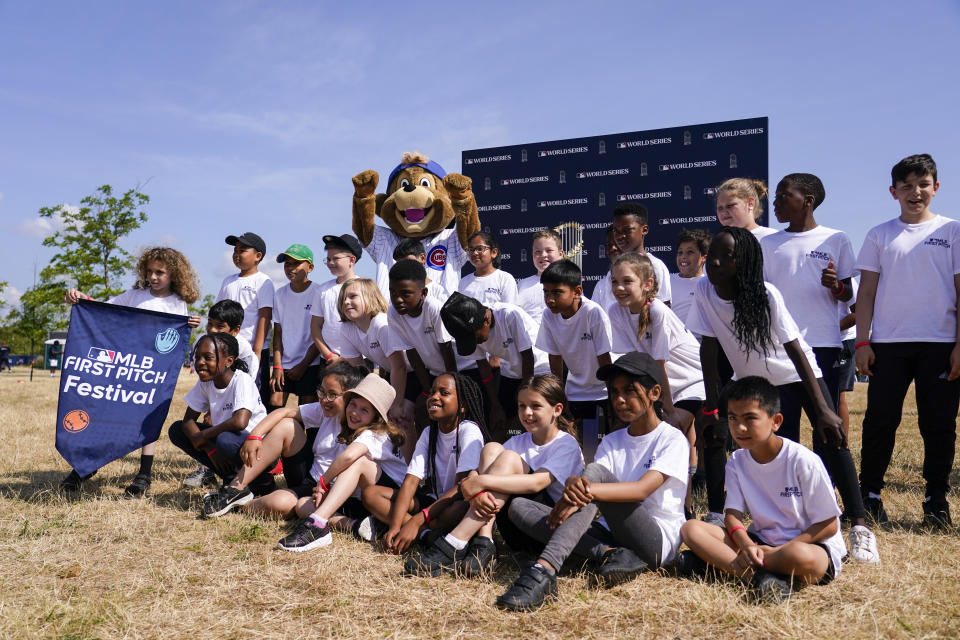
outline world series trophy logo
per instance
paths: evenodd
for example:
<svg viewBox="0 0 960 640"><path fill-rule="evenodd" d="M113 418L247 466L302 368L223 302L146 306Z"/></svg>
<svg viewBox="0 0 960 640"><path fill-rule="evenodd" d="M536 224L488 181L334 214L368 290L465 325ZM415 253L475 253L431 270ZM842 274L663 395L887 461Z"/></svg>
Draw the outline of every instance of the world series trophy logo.
<svg viewBox="0 0 960 640"><path fill-rule="evenodd" d="M568 221L554 227L554 231L560 235L561 241L561 247L564 253L563 258L573 261L578 267L582 268L583 238L584 227L581 223L574 221Z"/></svg>
<svg viewBox="0 0 960 640"><path fill-rule="evenodd" d="M605 154L606 152L606 145L605 140L600 140L598 143L598 154Z"/></svg>
<svg viewBox="0 0 960 640"><path fill-rule="evenodd" d="M690 185L685 185L683 189L684 193L683 199L688 200L692 199L692 190Z"/></svg>
<svg viewBox="0 0 960 640"><path fill-rule="evenodd" d="M605 192L600 192L598 195L598 206L601 207L605 207L606 205L606 199Z"/></svg>
<svg viewBox="0 0 960 640"><path fill-rule="evenodd" d="M527 200L526 198L522 198L520 202L520 211L523 212L527 212L528 210L528 205Z"/></svg>
<svg viewBox="0 0 960 640"><path fill-rule="evenodd" d="M738 163L737 154L733 153L731 153L729 157L729 168L738 168Z"/></svg>
<svg viewBox="0 0 960 640"><path fill-rule="evenodd" d="M640 175L643 176L647 176L648 174L648 166L646 162L642 162L640 165Z"/></svg>
<svg viewBox="0 0 960 640"><path fill-rule="evenodd" d="M528 154L526 149L522 149L521 152L521 162L526 163L528 160Z"/></svg>
<svg viewBox="0 0 960 640"><path fill-rule="evenodd" d="M490 177L485 177L484 180L484 190L487 191L491 190L491 181Z"/></svg>
<svg viewBox="0 0 960 640"><path fill-rule="evenodd" d="M684 131L683 134L683 146L687 146L691 145L692 141L691 131Z"/></svg>
<svg viewBox="0 0 960 640"><path fill-rule="evenodd" d="M560 170L559 175L559 184L565 184L566 182L566 171L564 170Z"/></svg>

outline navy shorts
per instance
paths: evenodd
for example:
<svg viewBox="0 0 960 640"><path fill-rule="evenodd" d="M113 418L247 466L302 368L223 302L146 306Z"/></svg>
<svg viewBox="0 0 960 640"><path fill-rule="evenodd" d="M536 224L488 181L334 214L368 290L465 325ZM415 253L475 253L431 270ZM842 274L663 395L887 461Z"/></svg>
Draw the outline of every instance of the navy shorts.
<svg viewBox="0 0 960 640"><path fill-rule="evenodd" d="M817 584L822 585L828 584L830 582L835 578L835 571L831 554L826 544L816 543L810 543L823 549L827 556L828 562L828 566L824 575ZM777 545L772 545L762 539L754 533L748 530L747 532L750 539L758 544L768 546L775 546Z"/></svg>

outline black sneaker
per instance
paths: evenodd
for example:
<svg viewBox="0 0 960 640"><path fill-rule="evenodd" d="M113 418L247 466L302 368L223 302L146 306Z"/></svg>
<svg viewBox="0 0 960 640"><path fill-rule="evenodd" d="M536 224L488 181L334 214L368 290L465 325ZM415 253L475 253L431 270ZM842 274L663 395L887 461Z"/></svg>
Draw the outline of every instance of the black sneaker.
<svg viewBox="0 0 960 640"><path fill-rule="evenodd" d="M374 516L371 515L361 519L355 520L351 528L353 535L359 540L373 543L388 530L387 526Z"/></svg>
<svg viewBox="0 0 960 640"><path fill-rule="evenodd" d="M248 488L238 489L234 487L228 486L221 489L203 501L201 508L201 515L206 518L218 517L223 515L236 507L242 506L253 500L253 494Z"/></svg>
<svg viewBox="0 0 960 640"><path fill-rule="evenodd" d="M868 518L869 518L876 524L880 524L887 523L889 520L882 501L880 498L865 496L863 499L864 507Z"/></svg>
<svg viewBox="0 0 960 640"><path fill-rule="evenodd" d="M632 550L621 547L614 547L604 553L597 575L599 584L608 588L630 581L648 568L647 564L636 555Z"/></svg>
<svg viewBox="0 0 960 640"><path fill-rule="evenodd" d="M771 604L779 604L787 600L793 593L792 583L789 579L760 568L754 574L751 581L751 586L756 599L760 602Z"/></svg>
<svg viewBox="0 0 960 640"><path fill-rule="evenodd" d="M70 493L75 493L81 490L83 481L88 479L94 475L92 473L86 476L82 477L74 470L70 470L72 471L60 481L59 486L61 490Z"/></svg>
<svg viewBox="0 0 960 640"><path fill-rule="evenodd" d="M547 598L556 599L558 594L556 575L550 573L536 562L525 568L510 588L496 600L496 606L513 611L528 611L541 607Z"/></svg>
<svg viewBox="0 0 960 640"><path fill-rule="evenodd" d="M127 497L140 497L144 496L151 486L151 474L138 473L135 477L131 484L126 487L124 492Z"/></svg>
<svg viewBox="0 0 960 640"><path fill-rule="evenodd" d="M934 529L943 530L952 527L952 521L949 510L949 503L945 500L934 500L928 497L922 504L923 514L923 525Z"/></svg>
<svg viewBox="0 0 960 640"><path fill-rule="evenodd" d="M404 562L403 576L438 576L445 573L452 574L467 550L457 550L442 537L438 537L431 546L421 553L412 555Z"/></svg>
<svg viewBox="0 0 960 640"><path fill-rule="evenodd" d="M709 569L709 565L692 551L688 549L680 552L676 555L672 563L666 568L672 573L680 577L691 577L698 576L702 577L707 575Z"/></svg>
<svg viewBox="0 0 960 640"><path fill-rule="evenodd" d="M332 544L332 536L328 524L320 528L312 518L308 517L298 523L290 534L278 542L278 548L289 551L302 552L326 546Z"/></svg>
<svg viewBox="0 0 960 640"><path fill-rule="evenodd" d="M458 568L464 577L475 577L490 571L497 561L497 550L495 542L489 538L476 535L465 550L465 555Z"/></svg>

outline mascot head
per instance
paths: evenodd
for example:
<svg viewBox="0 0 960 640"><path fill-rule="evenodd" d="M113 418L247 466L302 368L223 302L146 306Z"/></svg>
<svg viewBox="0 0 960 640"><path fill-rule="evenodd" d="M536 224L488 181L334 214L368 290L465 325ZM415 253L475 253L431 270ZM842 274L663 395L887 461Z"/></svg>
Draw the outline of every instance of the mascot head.
<svg viewBox="0 0 960 640"><path fill-rule="evenodd" d="M456 214L443 181L446 173L442 167L418 152L403 154L401 162L390 174L386 187L387 198L383 202L379 215L392 230L401 236L417 238L435 234L454 222Z"/></svg>

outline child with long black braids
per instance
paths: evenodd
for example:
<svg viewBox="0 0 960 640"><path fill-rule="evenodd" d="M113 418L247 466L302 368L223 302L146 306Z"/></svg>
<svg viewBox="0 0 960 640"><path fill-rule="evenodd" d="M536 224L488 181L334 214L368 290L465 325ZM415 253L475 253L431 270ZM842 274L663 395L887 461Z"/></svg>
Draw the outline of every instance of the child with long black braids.
<svg viewBox="0 0 960 640"><path fill-rule="evenodd" d="M426 530L447 531L462 519L468 506L459 493L459 483L479 465L481 449L489 438L485 426L482 391L473 380L461 373L447 372L435 378L427 406L430 423L420 435L402 485L398 490L376 485L365 487L362 498L364 505L373 515L357 528L361 537L373 537L376 525L374 519L388 526L384 538L385 547L394 553L403 553Z"/></svg>
<svg viewBox="0 0 960 640"><path fill-rule="evenodd" d="M246 372L246 364L238 358L239 350L236 338L228 333L215 333L202 335L194 347L194 368L200 381L184 397L187 406L183 419L172 424L168 432L171 442L200 463L212 467L225 486L230 483L242 464L238 454L249 433L267 414L253 378ZM204 412L209 412L211 426L198 424L197 420Z"/></svg>
<svg viewBox="0 0 960 640"><path fill-rule="evenodd" d="M753 375L765 378L777 387L783 403L800 403L814 428L813 449L823 461L842 498L844 505L853 511L862 513L860 492L854 463L847 445L847 437L811 348L805 341L776 288L763 280L763 258L759 242L749 230L725 226L711 241L706 263L707 279L698 283L688 321L688 329L702 336L701 360L707 397L703 411L704 432L709 428L718 435L717 418L720 411L717 400L717 352L722 347L738 379ZM799 414L795 424L783 424L780 431L786 434L799 434Z"/></svg>

